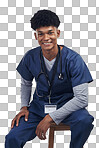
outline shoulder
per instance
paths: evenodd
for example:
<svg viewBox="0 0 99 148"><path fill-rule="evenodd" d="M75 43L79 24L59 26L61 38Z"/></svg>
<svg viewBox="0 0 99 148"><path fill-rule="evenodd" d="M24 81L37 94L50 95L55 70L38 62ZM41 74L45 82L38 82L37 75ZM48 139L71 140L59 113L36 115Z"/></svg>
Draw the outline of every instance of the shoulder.
<svg viewBox="0 0 99 148"><path fill-rule="evenodd" d="M83 61L83 60L80 54L73 50L65 46L63 46L63 54L66 58L67 62L71 62L70 63L74 62L74 63L78 61Z"/></svg>
<svg viewBox="0 0 99 148"><path fill-rule="evenodd" d="M31 49L26 52L24 56L32 56L39 53L41 48L39 45L38 47Z"/></svg>
<svg viewBox="0 0 99 148"><path fill-rule="evenodd" d="M38 47L31 49L26 52L23 57L23 60L27 60L25 61L32 59L32 60L36 58L37 59L40 52L41 48L39 45Z"/></svg>

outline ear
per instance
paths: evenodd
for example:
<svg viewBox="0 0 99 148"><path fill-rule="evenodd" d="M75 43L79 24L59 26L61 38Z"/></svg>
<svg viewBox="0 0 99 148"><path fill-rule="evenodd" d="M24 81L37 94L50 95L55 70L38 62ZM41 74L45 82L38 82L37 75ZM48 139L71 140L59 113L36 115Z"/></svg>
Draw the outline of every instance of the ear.
<svg viewBox="0 0 99 148"><path fill-rule="evenodd" d="M57 38L60 37L60 31L61 30L57 29Z"/></svg>
<svg viewBox="0 0 99 148"><path fill-rule="evenodd" d="M37 36L36 32L34 32L35 39L37 40L38 39Z"/></svg>

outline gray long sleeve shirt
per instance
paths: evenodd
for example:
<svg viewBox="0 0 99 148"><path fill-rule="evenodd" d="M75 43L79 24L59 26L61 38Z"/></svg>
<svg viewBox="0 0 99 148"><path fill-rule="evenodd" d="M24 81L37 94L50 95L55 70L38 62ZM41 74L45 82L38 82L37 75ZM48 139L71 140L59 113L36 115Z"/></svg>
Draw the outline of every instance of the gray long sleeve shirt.
<svg viewBox="0 0 99 148"><path fill-rule="evenodd" d="M74 97L60 108L53 112L49 113L50 116L57 125L68 116L68 115L77 110L85 107L88 105L88 83L86 83L73 87ZM26 106L28 106L30 101L32 86L32 81L28 81L26 80L21 77L21 107ZM55 61L55 59L54 59L51 61L49 61L44 57L45 64L48 70L50 71Z"/></svg>

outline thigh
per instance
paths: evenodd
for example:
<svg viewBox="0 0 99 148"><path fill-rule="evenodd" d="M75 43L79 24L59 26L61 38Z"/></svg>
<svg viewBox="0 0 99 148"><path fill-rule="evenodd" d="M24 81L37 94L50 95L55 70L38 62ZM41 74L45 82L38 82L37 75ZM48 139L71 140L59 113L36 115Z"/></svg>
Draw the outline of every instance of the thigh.
<svg viewBox="0 0 99 148"><path fill-rule="evenodd" d="M68 126L72 127L79 122L83 120L84 121L85 120L89 120L93 122L94 119L92 115L90 115L88 111L84 108L76 111L75 111L65 118L62 122L67 125L70 125Z"/></svg>
<svg viewBox="0 0 99 148"><path fill-rule="evenodd" d="M24 143L25 145L26 142L31 140L35 138L36 137L35 130L36 132L36 128L39 123L42 119L41 117L31 112L29 112L29 114L28 121L25 121L25 117L21 117L18 128L15 123L15 125L14 125L13 129L11 129L8 135L11 137L14 136L16 137L19 142L20 140L20 143Z"/></svg>

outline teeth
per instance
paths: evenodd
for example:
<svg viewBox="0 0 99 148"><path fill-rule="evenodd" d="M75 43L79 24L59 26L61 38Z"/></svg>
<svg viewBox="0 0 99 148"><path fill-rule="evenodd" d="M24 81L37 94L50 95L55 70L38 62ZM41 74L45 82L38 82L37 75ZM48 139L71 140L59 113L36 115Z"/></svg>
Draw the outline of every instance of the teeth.
<svg viewBox="0 0 99 148"><path fill-rule="evenodd" d="M50 43L44 43L44 44L48 45L46 44L52 44Z"/></svg>

